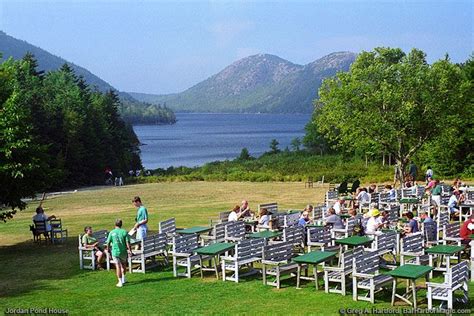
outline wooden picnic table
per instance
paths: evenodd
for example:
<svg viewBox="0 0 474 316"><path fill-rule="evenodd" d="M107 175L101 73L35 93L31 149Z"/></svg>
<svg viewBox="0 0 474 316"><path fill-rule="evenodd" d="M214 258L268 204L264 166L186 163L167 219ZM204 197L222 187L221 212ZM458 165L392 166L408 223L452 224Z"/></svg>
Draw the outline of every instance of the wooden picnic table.
<svg viewBox="0 0 474 316"><path fill-rule="evenodd" d="M457 254L458 258L458 264L460 261L460 256L461 252L465 249L465 246L445 245L437 245L424 250L429 256L429 265L433 267L433 260L434 256L439 255L442 257L444 256L446 260L445 268L438 267L433 270L440 271L448 271L450 267L450 256ZM430 277L433 278L433 271L430 272Z"/></svg>
<svg viewBox="0 0 474 316"><path fill-rule="evenodd" d="M210 245L198 248L194 252L199 255L200 263L200 270L201 278L203 278L203 271L215 271L217 280L219 278L218 267L219 267L220 255L234 248L235 244L233 243L218 242ZM210 256L209 262L210 264L213 259L214 263L213 267L204 267L203 262L203 256Z"/></svg>
<svg viewBox="0 0 474 316"><path fill-rule="evenodd" d="M426 266L409 264L404 265L400 266L393 270L385 273L393 277L392 299L391 303L393 307L395 301L395 297L399 298L411 305L416 309L417 307L416 290L416 280L424 276L427 283L428 281L428 274L434 269L430 266ZM411 283L411 294L409 288L408 284L404 295L396 294L397 282L398 278L405 279ZM411 296L413 297L413 302L409 301Z"/></svg>
<svg viewBox="0 0 474 316"><path fill-rule="evenodd" d="M335 257L338 252L328 251L315 251L302 255L300 255L292 260L298 264L297 279L297 284L296 288L300 288L300 279L304 279L308 280L315 281L316 290L318 290L318 273L317 268L318 264L323 264L327 261ZM305 276L302 277L301 274L302 266L307 264L313 266L313 277Z"/></svg>

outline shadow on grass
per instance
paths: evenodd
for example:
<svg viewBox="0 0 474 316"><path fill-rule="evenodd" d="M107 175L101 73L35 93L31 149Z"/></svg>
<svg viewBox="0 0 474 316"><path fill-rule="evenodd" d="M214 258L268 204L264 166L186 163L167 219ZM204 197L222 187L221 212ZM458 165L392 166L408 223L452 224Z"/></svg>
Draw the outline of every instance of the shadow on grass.
<svg viewBox="0 0 474 316"><path fill-rule="evenodd" d="M43 244L39 245L30 240L13 245L0 247L0 261L2 264L0 272L0 278L2 285L0 288L0 297L10 297L19 296L32 291L47 289L51 287L47 281L58 281L71 278L84 272L79 269L77 243L77 237L69 237L66 241L60 244Z"/></svg>

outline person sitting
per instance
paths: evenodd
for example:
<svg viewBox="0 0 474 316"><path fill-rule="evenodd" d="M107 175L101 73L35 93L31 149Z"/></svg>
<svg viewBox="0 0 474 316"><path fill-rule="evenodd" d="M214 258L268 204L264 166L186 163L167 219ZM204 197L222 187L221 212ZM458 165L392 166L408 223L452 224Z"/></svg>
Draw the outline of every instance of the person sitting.
<svg viewBox="0 0 474 316"><path fill-rule="evenodd" d="M454 190L448 202L448 207L450 212L452 216L459 216L459 205L462 201L462 197L460 191L456 190Z"/></svg>
<svg viewBox="0 0 474 316"><path fill-rule="evenodd" d="M308 211L303 211L303 212L298 222L298 225L304 227L311 222Z"/></svg>
<svg viewBox="0 0 474 316"><path fill-rule="evenodd" d="M240 214L239 218L242 217L251 217L254 215L252 211L251 211L247 200L243 200L239 210Z"/></svg>
<svg viewBox="0 0 474 316"><path fill-rule="evenodd" d="M260 209L258 224L258 225L262 226L266 226L269 227L270 216L268 210L265 208L264 208Z"/></svg>
<svg viewBox="0 0 474 316"><path fill-rule="evenodd" d="M388 193L388 198L390 202L395 202L396 200L396 196L397 194L395 188L394 188L390 185L385 185L385 192Z"/></svg>
<svg viewBox="0 0 474 316"><path fill-rule="evenodd" d="M233 208L228 216L228 220L229 222L234 221L238 221L241 216L240 210L240 206L239 205L235 205L235 207Z"/></svg>
<svg viewBox="0 0 474 316"><path fill-rule="evenodd" d="M369 203L370 201L370 196L368 192L367 194L367 189L365 188L360 188L359 192L357 196L357 206L363 205Z"/></svg>
<svg viewBox="0 0 474 316"><path fill-rule="evenodd" d="M427 211L421 211L420 214L420 219L421 219L423 223L434 223L434 221L429 215Z"/></svg>
<svg viewBox="0 0 474 316"><path fill-rule="evenodd" d="M325 220L325 225L331 226L336 229L343 229L344 227L344 225L339 215L337 215L335 209L333 208L329 208L326 219Z"/></svg>
<svg viewBox="0 0 474 316"><path fill-rule="evenodd" d="M51 225L49 222L51 219L56 219L56 216L54 215L49 216L44 213L44 209L40 206L36 208L36 215L33 216L32 220L35 221L39 222L41 221L45 221L46 227L45 225L46 231L46 232L50 232L52 230Z"/></svg>
<svg viewBox="0 0 474 316"><path fill-rule="evenodd" d="M405 179L404 188L412 188L414 184L413 179L411 175L407 175Z"/></svg>
<svg viewBox="0 0 474 316"><path fill-rule="evenodd" d="M304 211L306 211L310 214L312 214L314 207L313 209L313 205L309 204L305 207Z"/></svg>
<svg viewBox="0 0 474 316"><path fill-rule="evenodd" d="M340 215L342 211L344 208L345 200L341 199L340 199L338 200L337 200L333 207L334 211L335 209L335 214Z"/></svg>
<svg viewBox="0 0 474 316"><path fill-rule="evenodd" d="M368 192L369 194L374 193L376 193L377 189L377 188L376 184L372 183L368 188Z"/></svg>
<svg viewBox="0 0 474 316"><path fill-rule="evenodd" d="M97 261L96 262L97 266L95 267L101 268L99 264L103 262L102 261L104 254L97 240L93 235L93 232L91 226L86 226L84 229L84 234L82 237L81 242L83 246L87 249L95 249L95 256L97 257Z"/></svg>
<svg viewBox="0 0 474 316"><path fill-rule="evenodd" d="M375 235L380 233L379 230L383 225L382 221L380 217L380 211L377 209L373 209L370 214L370 217L367 223L365 230L365 234L368 235Z"/></svg>
<svg viewBox="0 0 474 316"><path fill-rule="evenodd" d="M387 210L383 210L381 213L381 218L380 220L383 225L381 226L384 228L390 228L390 224L389 213Z"/></svg>
<svg viewBox="0 0 474 316"><path fill-rule="evenodd" d="M436 181L430 177L428 177L427 180L427 185L425 187L426 190L430 190L430 191L435 187L436 183Z"/></svg>
<svg viewBox="0 0 474 316"><path fill-rule="evenodd" d="M429 183L429 178L432 178L433 176L433 171L431 167L429 165L425 175L426 182Z"/></svg>
<svg viewBox="0 0 474 316"><path fill-rule="evenodd" d="M472 214L462 225L460 229L460 236L462 240L461 241L462 244L469 244L473 240L469 237L474 234L474 214Z"/></svg>
<svg viewBox="0 0 474 316"><path fill-rule="evenodd" d="M419 231L418 223L414 218L414 217L413 213L409 211L409 212L406 213L406 216L408 220L408 222L404 227L404 231L406 235L411 235L409 234L415 233Z"/></svg>

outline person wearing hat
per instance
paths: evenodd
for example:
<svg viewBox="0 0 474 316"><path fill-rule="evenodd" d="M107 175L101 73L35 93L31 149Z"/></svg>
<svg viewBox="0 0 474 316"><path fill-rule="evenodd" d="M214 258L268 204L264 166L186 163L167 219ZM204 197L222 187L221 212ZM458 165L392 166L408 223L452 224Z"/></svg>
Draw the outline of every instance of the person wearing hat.
<svg viewBox="0 0 474 316"><path fill-rule="evenodd" d="M374 235L378 233L379 233L379 229L383 226L383 224L380 217L380 211L377 209L373 209L371 212L371 216L368 221L366 227L365 234L368 235Z"/></svg>

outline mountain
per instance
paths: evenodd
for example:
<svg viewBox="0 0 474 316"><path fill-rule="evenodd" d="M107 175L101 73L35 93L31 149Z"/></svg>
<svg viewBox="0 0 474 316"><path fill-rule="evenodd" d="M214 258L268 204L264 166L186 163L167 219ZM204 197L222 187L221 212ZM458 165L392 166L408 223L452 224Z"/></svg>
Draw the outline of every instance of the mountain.
<svg viewBox="0 0 474 316"><path fill-rule="evenodd" d="M27 52L31 52L37 60L39 70L48 71L58 70L65 62L73 69L76 75L82 76L89 85L102 92L112 90L116 91L120 98L122 103L122 118L126 121L131 123L148 124L167 124L176 122L174 113L169 108L144 103L134 98L128 93L119 91L109 84L86 69L65 60L27 42L8 35L4 32L0 30L0 54L2 54L0 61L5 60L11 57L14 59L22 59Z"/></svg>
<svg viewBox="0 0 474 316"><path fill-rule="evenodd" d="M317 92L323 79L334 75L339 71L347 71L357 55L349 52L335 52L306 65L297 65L274 55L264 54L250 56L237 61L211 77L180 93L164 95L158 95L128 92L138 100L155 104L163 104L175 111L186 112L221 112L286 113L310 113L313 109L312 101L317 97Z"/></svg>

